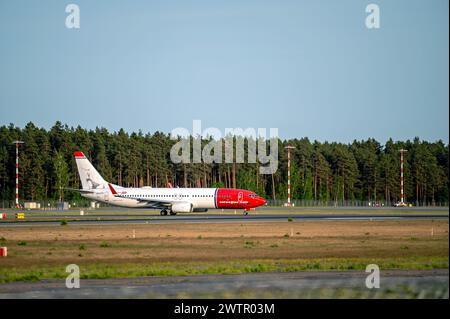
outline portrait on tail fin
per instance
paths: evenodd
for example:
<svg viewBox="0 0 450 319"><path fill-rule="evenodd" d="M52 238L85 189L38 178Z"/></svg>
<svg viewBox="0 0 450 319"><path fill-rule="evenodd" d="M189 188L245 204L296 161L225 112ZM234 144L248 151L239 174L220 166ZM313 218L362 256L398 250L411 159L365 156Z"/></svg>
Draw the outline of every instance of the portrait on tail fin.
<svg viewBox="0 0 450 319"><path fill-rule="evenodd" d="M90 185L90 189L97 189L100 184L101 183L98 183L91 179L90 174L90 172L88 168L86 171L87 178L86 176L86 182Z"/></svg>

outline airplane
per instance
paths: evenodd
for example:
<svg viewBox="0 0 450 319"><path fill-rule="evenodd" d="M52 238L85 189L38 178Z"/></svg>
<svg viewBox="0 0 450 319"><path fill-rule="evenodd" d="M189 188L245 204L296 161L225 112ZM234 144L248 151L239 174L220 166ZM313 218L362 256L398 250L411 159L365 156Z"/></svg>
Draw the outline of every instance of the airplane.
<svg viewBox="0 0 450 319"><path fill-rule="evenodd" d="M128 188L113 184L105 181L91 163L81 151L75 151L73 154L75 158L78 171L83 189L70 189L68 190L78 191L84 197L97 201L120 207L135 208L158 209L161 215L176 215L177 213L206 212L210 209L243 209L246 216L250 210L265 204L266 200L258 195L254 192L242 189L222 188L171 188L153 188L148 186L139 188Z"/></svg>

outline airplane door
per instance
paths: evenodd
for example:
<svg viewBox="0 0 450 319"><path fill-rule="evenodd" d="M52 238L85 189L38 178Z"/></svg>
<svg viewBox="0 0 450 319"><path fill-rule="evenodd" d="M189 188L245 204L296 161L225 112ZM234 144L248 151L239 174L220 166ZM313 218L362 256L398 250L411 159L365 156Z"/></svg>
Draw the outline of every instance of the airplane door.
<svg viewBox="0 0 450 319"><path fill-rule="evenodd" d="M240 204L243 200L243 192L239 192L238 195L238 201Z"/></svg>
<svg viewBox="0 0 450 319"><path fill-rule="evenodd" d="M108 192L105 191L103 194L103 200L105 201L109 201L109 196Z"/></svg>

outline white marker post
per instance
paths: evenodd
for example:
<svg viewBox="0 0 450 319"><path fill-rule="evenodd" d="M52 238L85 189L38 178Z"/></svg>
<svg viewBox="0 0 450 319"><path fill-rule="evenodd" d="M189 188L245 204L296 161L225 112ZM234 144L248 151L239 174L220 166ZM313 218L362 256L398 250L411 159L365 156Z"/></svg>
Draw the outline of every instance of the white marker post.
<svg viewBox="0 0 450 319"><path fill-rule="evenodd" d="M403 206L405 205L404 200L404 153L408 151L405 149L401 149L400 151L401 157L400 176L400 184L401 188L400 193L400 205Z"/></svg>
<svg viewBox="0 0 450 319"><path fill-rule="evenodd" d="M288 145L289 146L285 147L288 151L288 197L287 206L290 207L291 205L291 200L290 183L290 175L291 177L290 170L290 161L291 157L290 156L290 151L291 149L295 149L295 147Z"/></svg>
<svg viewBox="0 0 450 319"><path fill-rule="evenodd" d="M15 191L15 208L19 208L19 145L25 143L22 141L17 140L11 143L16 145L16 173L15 180L16 184Z"/></svg>

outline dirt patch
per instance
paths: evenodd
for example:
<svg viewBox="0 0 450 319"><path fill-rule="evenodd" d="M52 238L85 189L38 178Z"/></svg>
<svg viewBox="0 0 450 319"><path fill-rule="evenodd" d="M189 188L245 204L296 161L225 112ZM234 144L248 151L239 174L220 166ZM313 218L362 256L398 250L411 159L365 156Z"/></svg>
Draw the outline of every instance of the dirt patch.
<svg viewBox="0 0 450 319"><path fill-rule="evenodd" d="M186 224L111 225L103 226L79 226L71 225L55 227L4 228L0 229L0 239L4 237L9 256L0 260L0 266L8 266L45 264L106 262L117 263L130 263L181 261L206 261L268 259L330 258L351 258L355 257L382 258L441 256L448 256L448 221L433 221L326 221L256 223Z"/></svg>

